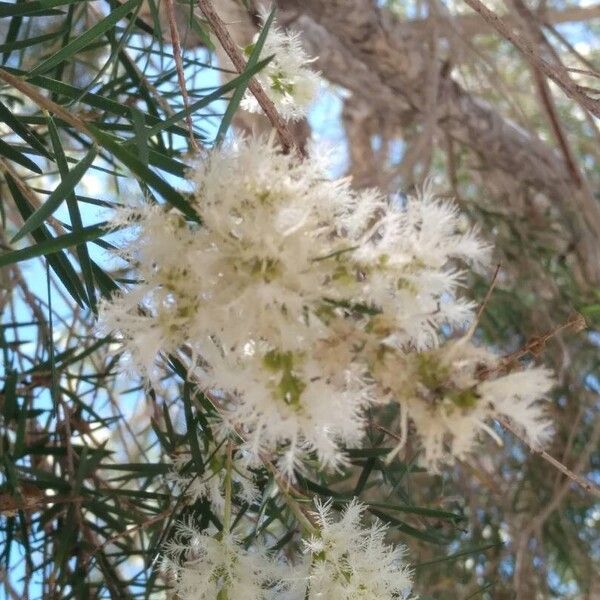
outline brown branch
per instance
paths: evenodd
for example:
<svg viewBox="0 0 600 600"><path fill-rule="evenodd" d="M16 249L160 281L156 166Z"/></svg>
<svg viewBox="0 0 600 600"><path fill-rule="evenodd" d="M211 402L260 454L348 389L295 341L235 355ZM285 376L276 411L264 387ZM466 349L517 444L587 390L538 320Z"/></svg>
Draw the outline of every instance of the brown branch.
<svg viewBox="0 0 600 600"><path fill-rule="evenodd" d="M189 109L189 98L186 85L182 57L181 43L177 25L174 5L173 0L165 0L165 2L169 24L172 45L179 85L181 92L184 105L187 112L186 117L186 121L189 132L190 147L194 152L198 152L199 148L194 136L192 118Z"/></svg>
<svg viewBox="0 0 600 600"><path fill-rule="evenodd" d="M69 111L39 93L36 88L29 84L24 79L15 76L0 68L0 78L21 92L41 108L48 110L78 130L91 134L86 123Z"/></svg>
<svg viewBox="0 0 600 600"><path fill-rule="evenodd" d="M531 445L529 441L515 428L509 418L505 416L498 416L497 419L502 425L516 437L523 442L530 448L531 452L541 457L554 467L587 492L599 498L600 498L600 487L594 483L572 471L544 450Z"/></svg>
<svg viewBox="0 0 600 600"><path fill-rule="evenodd" d="M478 0L464 0L466 4L478 13L487 22L509 41L547 77L553 81L571 98L596 117L600 117L600 101L591 98L582 92L582 87L573 82L562 65L551 64L541 57L529 43L513 30L511 26L495 13L489 9Z"/></svg>
<svg viewBox="0 0 600 600"><path fill-rule="evenodd" d="M581 188L583 180L559 117L548 83L537 65L530 63L540 100L545 111L551 128L563 155L565 162L576 187ZM549 54L557 63L560 59L546 38L541 28L535 13L528 8L522 0L512 0L513 5L527 28L526 32L530 37L533 44L540 50Z"/></svg>
<svg viewBox="0 0 600 600"><path fill-rule="evenodd" d="M575 22L585 22L600 18L600 4L584 7L572 7L559 10L540 10L535 12L536 17L542 20L545 24L552 25ZM444 20L452 21L464 37L472 37L483 34L489 34L494 32L493 26L476 15L452 15L448 14ZM427 29L429 19L416 19L406 21L406 26L419 30ZM514 24L514 16L509 12L501 15L502 19L511 24Z"/></svg>
<svg viewBox="0 0 600 600"><path fill-rule="evenodd" d="M277 132L283 151L288 154L293 148L302 158L303 152L297 146L285 120L279 114L275 106L256 79L252 78L247 85ZM211 26L216 36L238 72L243 73L246 67L246 62L241 52L233 40L224 23L214 9L210 0L198 0L198 6Z"/></svg>

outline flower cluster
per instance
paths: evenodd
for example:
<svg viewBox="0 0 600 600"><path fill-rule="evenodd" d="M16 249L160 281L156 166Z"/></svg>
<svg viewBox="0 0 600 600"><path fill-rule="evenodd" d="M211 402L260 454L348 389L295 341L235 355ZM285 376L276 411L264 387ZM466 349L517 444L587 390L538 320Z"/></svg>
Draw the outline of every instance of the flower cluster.
<svg viewBox="0 0 600 600"><path fill-rule="evenodd" d="M345 459L340 447L359 444L366 424L364 408L391 399L407 403L406 395L391 378L411 377L411 364L438 345L440 326L460 326L470 318L473 306L458 295L464 274L458 264L484 264L489 250L466 224L451 203L435 199L427 187L419 197L390 201L375 191L353 192L347 180L330 181L321 160L300 160L282 153L269 141L252 139L213 153L189 172L195 188L193 203L200 224L187 222L180 214L148 203L118 214L117 223L129 223L136 232L119 254L136 266L139 283L126 293L118 294L101 308L106 329L118 332L133 366L153 378L157 356L184 350L191 374L206 388L219 396L222 421L244 438L244 454L259 461L262 452L276 453L280 468L289 476L313 452L322 467L338 467ZM548 387L537 379L531 385L542 395ZM419 411L410 408L409 412L416 420ZM423 410L430 411L430 403L423 401ZM520 377L532 377L529 370Z"/></svg>
<svg viewBox="0 0 600 600"><path fill-rule="evenodd" d="M511 373L503 373L504 368L499 358L484 348L476 347L467 336L427 351L404 354L389 350L378 363L376 376L379 383L400 407L400 440L395 451L401 449L407 438L409 419L413 423L424 448L424 462L430 470L436 470L440 465L452 463L455 458L463 459L473 450L479 434L484 431L500 443L499 435L487 424L492 420L505 416L519 429L532 445L542 445L549 437L550 422L539 402L551 389L553 382L550 371L543 368L533 368Z"/></svg>
<svg viewBox="0 0 600 600"><path fill-rule="evenodd" d="M316 96L319 88L321 79L318 73L312 70L309 66L313 60L308 57L302 47L297 33L282 30L272 23L260 52L259 61L272 56L272 60L255 76L283 118L291 120L297 120L305 116L308 108ZM259 112L261 109L253 94L248 90L242 100L241 107L250 112ZM248 58L254 49L260 33L256 33L253 43L242 49ZM266 14L262 14L263 24L266 20Z"/></svg>
<svg viewBox="0 0 600 600"><path fill-rule="evenodd" d="M190 523L178 523L175 535L166 546L162 568L178 598L182 600L226 598L243 598L247 600L268 600L272 599L301 600L400 600L408 598L412 585L412 576L404 557L404 548L387 545L384 539L388 528L378 521L365 529L361 523L366 507L355 500L345 507L340 519L332 517L331 503L316 503L317 510L314 514L316 524L312 536L304 541L304 556L296 557L295 564L282 560L258 543L248 551L233 533L222 532L212 535L208 532L200 532Z"/></svg>
<svg viewBox="0 0 600 600"><path fill-rule="evenodd" d="M301 597L311 599L326 598L332 600L358 600L367 599L388 600L408 598L412 584L410 571L404 560L403 548L387 545L384 540L388 528L380 522L375 522L368 530L361 527L361 519L366 507L355 500L347 505L340 519L336 521L332 516L331 503L317 503L317 512L318 532L305 542L306 550L311 557L308 579L308 595Z"/></svg>
<svg viewBox="0 0 600 600"><path fill-rule="evenodd" d="M206 600L244 598L250 600L266 600L279 598L288 572L284 565L279 564L271 559L264 548L255 545L249 550L245 549L240 540L230 533L198 532L192 524L179 522L175 535L166 546L161 568L171 582L177 597L183 600Z"/></svg>

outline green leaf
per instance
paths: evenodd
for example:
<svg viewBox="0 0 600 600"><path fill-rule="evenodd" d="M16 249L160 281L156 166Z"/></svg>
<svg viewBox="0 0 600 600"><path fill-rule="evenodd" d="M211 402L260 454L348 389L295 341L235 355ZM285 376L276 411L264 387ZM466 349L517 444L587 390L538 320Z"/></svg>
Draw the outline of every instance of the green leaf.
<svg viewBox="0 0 600 600"><path fill-rule="evenodd" d="M118 8L110 12L108 16L103 19L84 33L62 48L31 71L30 77L41 74L47 71L71 57L82 50L107 31L116 25L116 23L133 10L139 4L140 0L129 0Z"/></svg>
<svg viewBox="0 0 600 600"><path fill-rule="evenodd" d="M81 307L85 307L85 292L76 272L65 254L61 252L62 248L55 249L56 256L47 257L48 262L62 283L69 292L73 298ZM16 205L19 211L25 220L34 213L27 199L23 194L17 183L10 174L5 174L5 178ZM54 239L46 227L42 226L32 232L32 237L37 244L33 247L22 250L10 252L0 255L0 264L4 260L12 256L16 253L19 257L21 252L27 253L38 249L48 244L54 243ZM44 252L34 255L38 256L42 256ZM13 264L12 260L6 264Z"/></svg>
<svg viewBox="0 0 600 600"><path fill-rule="evenodd" d="M74 190L76 186L92 164L97 154L96 148L92 146L86 155L75 167L72 171L67 172L66 176L62 178L60 183L38 210L33 213L26 221L11 241L13 243L40 226L59 206Z"/></svg>
<svg viewBox="0 0 600 600"><path fill-rule="evenodd" d="M421 540L438 545L444 545L449 544L452 540L427 530L420 530L380 510L370 507L368 509L370 513L402 532L406 534Z"/></svg>
<svg viewBox="0 0 600 600"><path fill-rule="evenodd" d="M48 158L52 158L42 142L34 131L21 122L21 120L16 116L0 101L0 120L6 123L14 132L17 135L33 148Z"/></svg>
<svg viewBox="0 0 600 600"><path fill-rule="evenodd" d="M131 108L131 113L135 134L135 144L141 161L147 168L149 161L148 134L145 126L143 114L139 110L134 107Z"/></svg>
<svg viewBox="0 0 600 600"><path fill-rule="evenodd" d="M173 206L178 209L189 219L198 222L198 216L181 193L177 191L169 184L148 167L115 138L104 133L97 128L90 125L89 128L99 144L115 156L146 184L157 192L168 202Z"/></svg>
<svg viewBox="0 0 600 600"><path fill-rule="evenodd" d="M17 372L12 370L8 370L6 375L3 393L4 400L2 406L2 412L5 420L8 421L15 418L18 413L18 406L16 392L18 376Z"/></svg>
<svg viewBox="0 0 600 600"><path fill-rule="evenodd" d="M233 117L236 112L243 97L250 79L250 77L238 85L229 103L224 116L220 124L216 137L215 143L220 144L224 138L231 123ZM248 59L245 71L254 67L257 63L266 40L269 29L275 16L275 8L273 8L263 27Z"/></svg>
<svg viewBox="0 0 600 600"><path fill-rule="evenodd" d="M14 147L0 139L0 155L40 175L43 173L39 166Z"/></svg>
<svg viewBox="0 0 600 600"><path fill-rule="evenodd" d="M414 569L417 570L430 565L451 561L466 556L479 553L497 547L502 547L503 543L491 543L486 545L468 549L449 555L445 555L441 557L414 565Z"/></svg>
<svg viewBox="0 0 600 600"><path fill-rule="evenodd" d="M94 284L93 270L88 251L87 246L84 242L76 247L78 257L83 278L86 285L86 291L92 309L96 314L96 298ZM73 171L69 172L68 163L60 139L57 129L52 118L48 116L48 127L54 151L56 158L56 162L63 182L68 180L69 178L81 164L77 165ZM80 231L83 227L82 219L80 213L78 203L75 195L73 191L66 193L66 199L70 218L74 232ZM95 149L92 147L88 154Z"/></svg>
<svg viewBox="0 0 600 600"><path fill-rule="evenodd" d="M2 267L33 258L43 256L47 256L61 251L69 247L88 241L94 240L107 233L107 223L102 223L85 227L78 231L45 240L33 246L0 254L0 267Z"/></svg>
<svg viewBox="0 0 600 600"><path fill-rule="evenodd" d="M54 7L88 1L86 0L34 0L32 1L17 3L0 2L0 18L15 16L20 15L41 16L57 14L61 14L61 11L51 11Z"/></svg>
<svg viewBox="0 0 600 600"><path fill-rule="evenodd" d="M23 18L20 16L16 16L11 19L5 39L6 45L10 45L13 44L18 36L22 23ZM7 62L10 56L12 49L3 50L3 55L2 60L3 66Z"/></svg>
<svg viewBox="0 0 600 600"><path fill-rule="evenodd" d="M15 50L28 48L34 45L40 44L51 40L61 35L65 32L62 29L51 33L32 37L21 40L17 40L10 42L5 42L4 44L0 44L0 52L9 53Z"/></svg>
<svg viewBox="0 0 600 600"><path fill-rule="evenodd" d="M198 440L197 429L197 425L193 416L191 392L192 393L190 384L186 381L183 387L183 397L184 411L186 420L188 439L192 457L196 465L196 474L202 474L204 470L204 466Z"/></svg>

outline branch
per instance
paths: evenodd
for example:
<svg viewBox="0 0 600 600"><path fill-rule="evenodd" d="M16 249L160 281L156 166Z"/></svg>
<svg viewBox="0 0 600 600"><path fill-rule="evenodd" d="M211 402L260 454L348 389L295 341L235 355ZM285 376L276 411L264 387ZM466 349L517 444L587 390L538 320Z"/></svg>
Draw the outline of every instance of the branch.
<svg viewBox="0 0 600 600"><path fill-rule="evenodd" d="M510 27L502 18L482 4L479 0L464 0L466 4L478 13L487 22L509 41L533 64L547 77L553 81L571 98L596 117L600 117L600 100L596 100L583 93L581 86L574 83L562 65L552 64L540 57L533 47Z"/></svg>
<svg viewBox="0 0 600 600"><path fill-rule="evenodd" d="M508 417L501 416L496 419L516 437L523 442L530 448L531 452L541 457L574 482L586 491L596 497L600 498L600 487L594 483L572 471L544 450L531 445L529 441L514 427Z"/></svg>
<svg viewBox="0 0 600 600"><path fill-rule="evenodd" d="M168 21L169 21L170 32L173 48L173 53L175 61L179 85L181 92L185 109L189 110L189 98L186 85L182 57L181 45L176 18L175 10L173 0L165 0ZM190 148L195 151L199 151L199 147L195 139L191 114L187 112L186 117L186 121L189 132Z"/></svg>
<svg viewBox="0 0 600 600"><path fill-rule="evenodd" d="M572 7L561 10L541 10L534 13L540 20L549 25L555 25L574 22L585 22L600 18L600 4L584 7ZM477 35L493 33L495 30L493 26L476 15L449 15L445 18L441 17L445 21L452 21L452 26L459 30L462 37L473 37ZM430 25L429 18L404 21L403 26L417 29L424 32ZM502 19L511 24L515 22L514 16L510 13L501 14ZM443 31L441 35L446 35Z"/></svg>
<svg viewBox="0 0 600 600"><path fill-rule="evenodd" d="M294 148L301 157L303 152L296 146L293 136L286 123L276 110L275 106L256 79L252 78L247 85L277 132L283 151L288 154ZM238 72L243 73L246 67L246 62L241 52L230 35L224 23L214 9L210 0L198 0L198 6L211 26L216 36Z"/></svg>

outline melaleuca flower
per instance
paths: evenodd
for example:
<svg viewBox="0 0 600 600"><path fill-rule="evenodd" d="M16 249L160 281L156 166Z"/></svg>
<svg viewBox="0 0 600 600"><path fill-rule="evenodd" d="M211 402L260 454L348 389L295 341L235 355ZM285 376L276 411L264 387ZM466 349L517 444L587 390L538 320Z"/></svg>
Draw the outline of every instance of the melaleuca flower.
<svg viewBox="0 0 600 600"><path fill-rule="evenodd" d="M290 479L294 479L294 469L302 469L302 461L315 452L322 468L339 468L346 462L339 446L340 441L349 446L359 445L363 435L365 424L363 409L369 401L368 389L358 372L353 372L347 363L338 373L327 369L327 364L319 361L318 349L311 356L299 353L273 351L258 354L255 360L249 357L233 362L220 361L216 356L212 365L219 365L213 369L214 380L235 390L234 397L225 403L227 421L238 424L238 431L245 440L241 447L251 457L259 457L262 453L278 450L278 467ZM333 348L326 353L333 359ZM315 345L323 344L316 339Z"/></svg>
<svg viewBox="0 0 600 600"><path fill-rule="evenodd" d="M168 476L169 480L174 482L177 494L184 497L191 505L200 499L209 501L215 514L222 514L224 510L225 484L227 471L226 464L226 442L217 443L214 439L206 442L202 448L203 456L207 457L203 474L198 474L195 469L190 470L190 465L194 465L191 452L180 452L173 458L173 470ZM241 452L237 451L233 453L230 473L234 496L239 497L241 501L250 505L258 500L259 492L255 484L253 473L249 470Z"/></svg>
<svg viewBox="0 0 600 600"><path fill-rule="evenodd" d="M375 191L355 193L347 180L328 180L323 161L283 155L270 140L252 139L214 152L188 173L194 190L191 202L201 224L186 222L180 214L149 203L116 216L118 224L131 223L135 234L118 253L133 265L138 283L100 307L105 330L115 332L134 367L152 377L157 355L179 354L203 388L218 392L224 421L242 436L245 456L259 458L262 452L276 452L280 468L289 476L313 452L322 467L338 467L345 461L339 446L359 444L365 425L364 409L374 400L371 360L380 348L419 348L435 345L439 325L463 323L473 307L456 296L462 272L452 266L454 260L480 262L487 252L471 229L460 230L456 209L429 197L411 199L403 206L390 202Z"/></svg>
<svg viewBox="0 0 600 600"><path fill-rule="evenodd" d="M284 580L290 574L285 565L278 563L267 554L266 550L256 543L249 550L231 533L216 533L199 532L190 524L179 522L174 538L167 543L162 563L162 570L170 581L177 598L181 600L206 600L243 598L247 600L275 600L285 587Z"/></svg>
<svg viewBox="0 0 600 600"><path fill-rule="evenodd" d="M365 530L360 522L366 507L354 499L344 510L339 521L332 517L331 503L317 503L316 517L318 532L305 542L306 551L310 556L310 569L308 577L308 591L301 597L310 600L324 599L331 600L395 600L407 598L410 593L412 584L410 571L404 560L404 550L384 543L387 527L378 521Z"/></svg>
<svg viewBox="0 0 600 600"><path fill-rule="evenodd" d="M126 292L115 293L109 302L102 302L100 308L100 324L107 333L112 332L124 347L126 360L133 371L152 376L156 357L160 352L167 354L175 351L186 337L186 332L198 310L199 302L193 268L195 232L177 212L166 212L163 207L155 204L140 204L134 207L118 211L113 220L114 226L131 228L133 234L123 241L116 253L121 257L135 266L138 282Z"/></svg>
<svg viewBox="0 0 600 600"><path fill-rule="evenodd" d="M455 458L463 459L474 450L479 435L484 431L500 443L500 438L487 423L500 416L508 417L512 423L532 445L539 446L548 439L550 422L545 413L543 400L553 386L551 371L544 368L528 368L514 373L502 374L499 357L482 348L476 347L467 336L437 348L426 352L402 354L396 351L382 352L374 369L376 378L387 394L398 402L400 411L400 442L396 450L401 449L406 440L409 422L413 423L423 447L425 465L434 470L441 465L452 463Z"/></svg>
<svg viewBox="0 0 600 600"><path fill-rule="evenodd" d="M354 300L376 308L367 327L390 346L425 348L436 344L440 325L463 326L472 316L473 304L457 295L458 288L463 284L465 272L456 266L456 261L473 265L486 264L489 256L489 247L482 242L474 229L465 226L456 207L449 202L436 199L427 185L417 197L408 196L404 202L391 202L375 193L356 198L356 204L345 203L335 223L348 235L350 245L357 248L340 269L350 270L349 277L359 273L363 288Z"/></svg>
<svg viewBox="0 0 600 600"><path fill-rule="evenodd" d="M316 96L319 88L321 79L319 74L310 69L309 64L314 61L308 57L303 49L298 34L279 29L273 21L270 28L260 53L259 61L273 55L273 58L255 77L284 119L296 120L305 116L310 105ZM261 109L253 94L248 90L242 100L241 107L251 112L260 112ZM260 34L257 33L252 44L243 49L245 54L249 57ZM262 15L263 24L266 19L266 15Z"/></svg>

